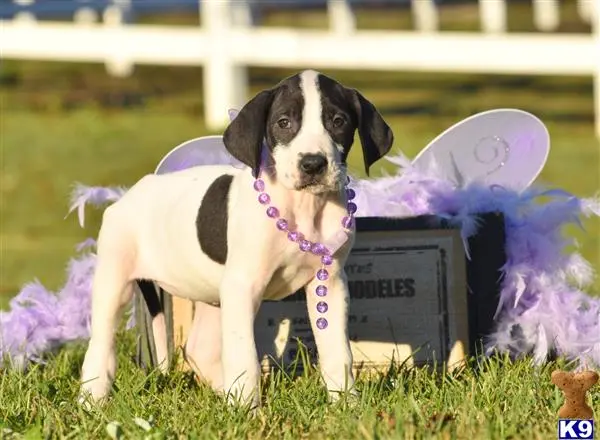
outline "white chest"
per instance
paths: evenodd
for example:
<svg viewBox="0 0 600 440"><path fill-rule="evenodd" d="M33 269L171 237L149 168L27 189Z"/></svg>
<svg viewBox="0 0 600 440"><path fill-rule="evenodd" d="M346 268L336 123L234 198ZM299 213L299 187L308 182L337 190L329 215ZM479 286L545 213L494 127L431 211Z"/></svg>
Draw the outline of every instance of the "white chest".
<svg viewBox="0 0 600 440"><path fill-rule="evenodd" d="M289 242L284 255L284 259L282 263L275 271L265 292L264 299L275 300L284 298L294 293L304 286L316 276L316 272L321 268L321 264L320 257L308 252L302 252L296 243Z"/></svg>

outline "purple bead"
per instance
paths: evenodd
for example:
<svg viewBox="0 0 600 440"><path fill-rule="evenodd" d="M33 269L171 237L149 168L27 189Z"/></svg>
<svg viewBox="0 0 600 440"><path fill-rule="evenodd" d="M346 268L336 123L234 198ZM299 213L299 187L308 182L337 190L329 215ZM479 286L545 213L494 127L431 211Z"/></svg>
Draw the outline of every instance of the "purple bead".
<svg viewBox="0 0 600 440"><path fill-rule="evenodd" d="M324 318L318 318L316 322L317 327L321 330L325 329L328 325L328 323L326 319Z"/></svg>
<svg viewBox="0 0 600 440"><path fill-rule="evenodd" d="M282 218L277 220L276 225L277 228L282 231L286 231L288 227L288 222L284 219Z"/></svg>
<svg viewBox="0 0 600 440"><path fill-rule="evenodd" d="M311 252L315 255L322 255L324 254L326 249L324 245L321 243L314 243L311 249Z"/></svg>
<svg viewBox="0 0 600 440"><path fill-rule="evenodd" d="M304 252L308 251L310 250L312 245L310 241L303 239L301 239L299 243L299 248Z"/></svg>
<svg viewBox="0 0 600 440"><path fill-rule="evenodd" d="M258 201L262 204L266 204L270 203L270 196L266 193L261 193L258 197Z"/></svg>
<svg viewBox="0 0 600 440"><path fill-rule="evenodd" d="M321 261L324 265L328 266L331 265L333 261L333 257L330 255L324 255L321 257Z"/></svg>
<svg viewBox="0 0 600 440"><path fill-rule="evenodd" d="M265 189L264 181L260 179L258 179L254 182L253 186L256 191L261 192Z"/></svg>
<svg viewBox="0 0 600 440"><path fill-rule="evenodd" d="M353 226L354 222L353 216L344 216L342 220L342 226L347 229L349 229Z"/></svg>
<svg viewBox="0 0 600 440"><path fill-rule="evenodd" d="M355 198L356 194L356 193L353 189L349 188L346 189L347 199L349 200L353 200Z"/></svg>
<svg viewBox="0 0 600 440"><path fill-rule="evenodd" d="M322 297L326 296L327 294L327 287L323 285L318 285L315 292L317 296Z"/></svg>
<svg viewBox="0 0 600 440"><path fill-rule="evenodd" d="M321 301L317 303L316 308L319 313L326 313L328 309L328 305L325 301Z"/></svg>
<svg viewBox="0 0 600 440"><path fill-rule="evenodd" d="M357 206L356 204L352 202L348 202L347 207L348 212L351 214L353 214L357 212Z"/></svg>
<svg viewBox="0 0 600 440"><path fill-rule="evenodd" d="M299 233L295 231L289 231L288 234L288 239L293 242L296 242L302 238L302 234Z"/></svg>
<svg viewBox="0 0 600 440"><path fill-rule="evenodd" d="M328 271L325 269L320 269L317 273L316 275L319 280L324 281L328 279L329 275Z"/></svg>
<svg viewBox="0 0 600 440"><path fill-rule="evenodd" d="M273 206L270 206L267 210L266 212L269 217L271 218L275 218L279 217L279 212L277 208Z"/></svg>

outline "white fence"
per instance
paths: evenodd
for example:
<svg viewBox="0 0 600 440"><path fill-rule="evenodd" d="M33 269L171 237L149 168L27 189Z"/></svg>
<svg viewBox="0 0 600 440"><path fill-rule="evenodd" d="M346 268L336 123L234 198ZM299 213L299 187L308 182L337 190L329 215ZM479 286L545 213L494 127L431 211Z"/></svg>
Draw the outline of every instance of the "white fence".
<svg viewBox="0 0 600 440"><path fill-rule="evenodd" d="M104 12L102 23L97 23L90 11L80 10L73 23L39 22L32 15L23 15L12 20L1 21L0 52L3 58L99 62L104 62L113 75L128 75L134 64L196 65L204 67L205 112L207 127L220 129L228 121L226 109L242 105L248 99L246 66L390 70L525 74L589 75L594 77L594 92L596 133L600 138L600 0L578 0L579 15L592 24L592 34L538 33L506 33L506 0L479 0L479 8L482 33L438 31L438 9L433 0L412 0L412 11L416 29L412 31L392 31L356 30L354 13L346 0L328 0L330 29L325 31L282 28L266 28L252 25L248 3L237 0L203 0L200 26L168 26L132 24L125 23L118 4L129 0L113 0L117 5L108 7ZM542 31L553 31L560 22L560 0L533 0L535 25Z"/></svg>

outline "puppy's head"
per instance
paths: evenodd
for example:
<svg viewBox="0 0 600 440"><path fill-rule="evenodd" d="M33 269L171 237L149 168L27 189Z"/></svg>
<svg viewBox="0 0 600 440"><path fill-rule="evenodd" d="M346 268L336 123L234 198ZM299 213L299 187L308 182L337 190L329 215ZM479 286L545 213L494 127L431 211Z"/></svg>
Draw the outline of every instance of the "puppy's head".
<svg viewBox="0 0 600 440"><path fill-rule="evenodd" d="M374 106L357 91L347 88L330 78L311 70L307 70L284 80L272 89L262 91L247 103L226 129L224 135L225 146L232 155L253 169L257 173L260 167L262 142L265 138L268 146L268 166L280 184L290 190L302 190L317 194L337 190L344 183L347 158L354 140L354 133L358 130L363 152L365 169L368 175L370 166L389 151L393 142L393 133Z"/></svg>

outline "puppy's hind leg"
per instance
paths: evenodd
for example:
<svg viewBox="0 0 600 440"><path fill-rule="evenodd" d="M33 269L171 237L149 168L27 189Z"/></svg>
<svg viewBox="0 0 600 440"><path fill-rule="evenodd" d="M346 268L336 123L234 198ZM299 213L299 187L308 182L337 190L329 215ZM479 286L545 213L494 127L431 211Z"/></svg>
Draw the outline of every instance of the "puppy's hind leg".
<svg viewBox="0 0 600 440"><path fill-rule="evenodd" d="M80 403L94 402L106 397L114 379L116 368L115 339L115 332L122 309L131 300L133 292L131 278L134 267L135 251L129 239L116 222L110 220L109 207L105 213L98 240L96 265L92 291L91 336L82 369Z"/></svg>
<svg viewBox="0 0 600 440"><path fill-rule="evenodd" d="M215 391L220 392L223 390L223 368L221 360L222 351L221 320L221 311L219 307L201 302L196 302L193 323L189 333L185 348L186 359L198 377L210 384Z"/></svg>

